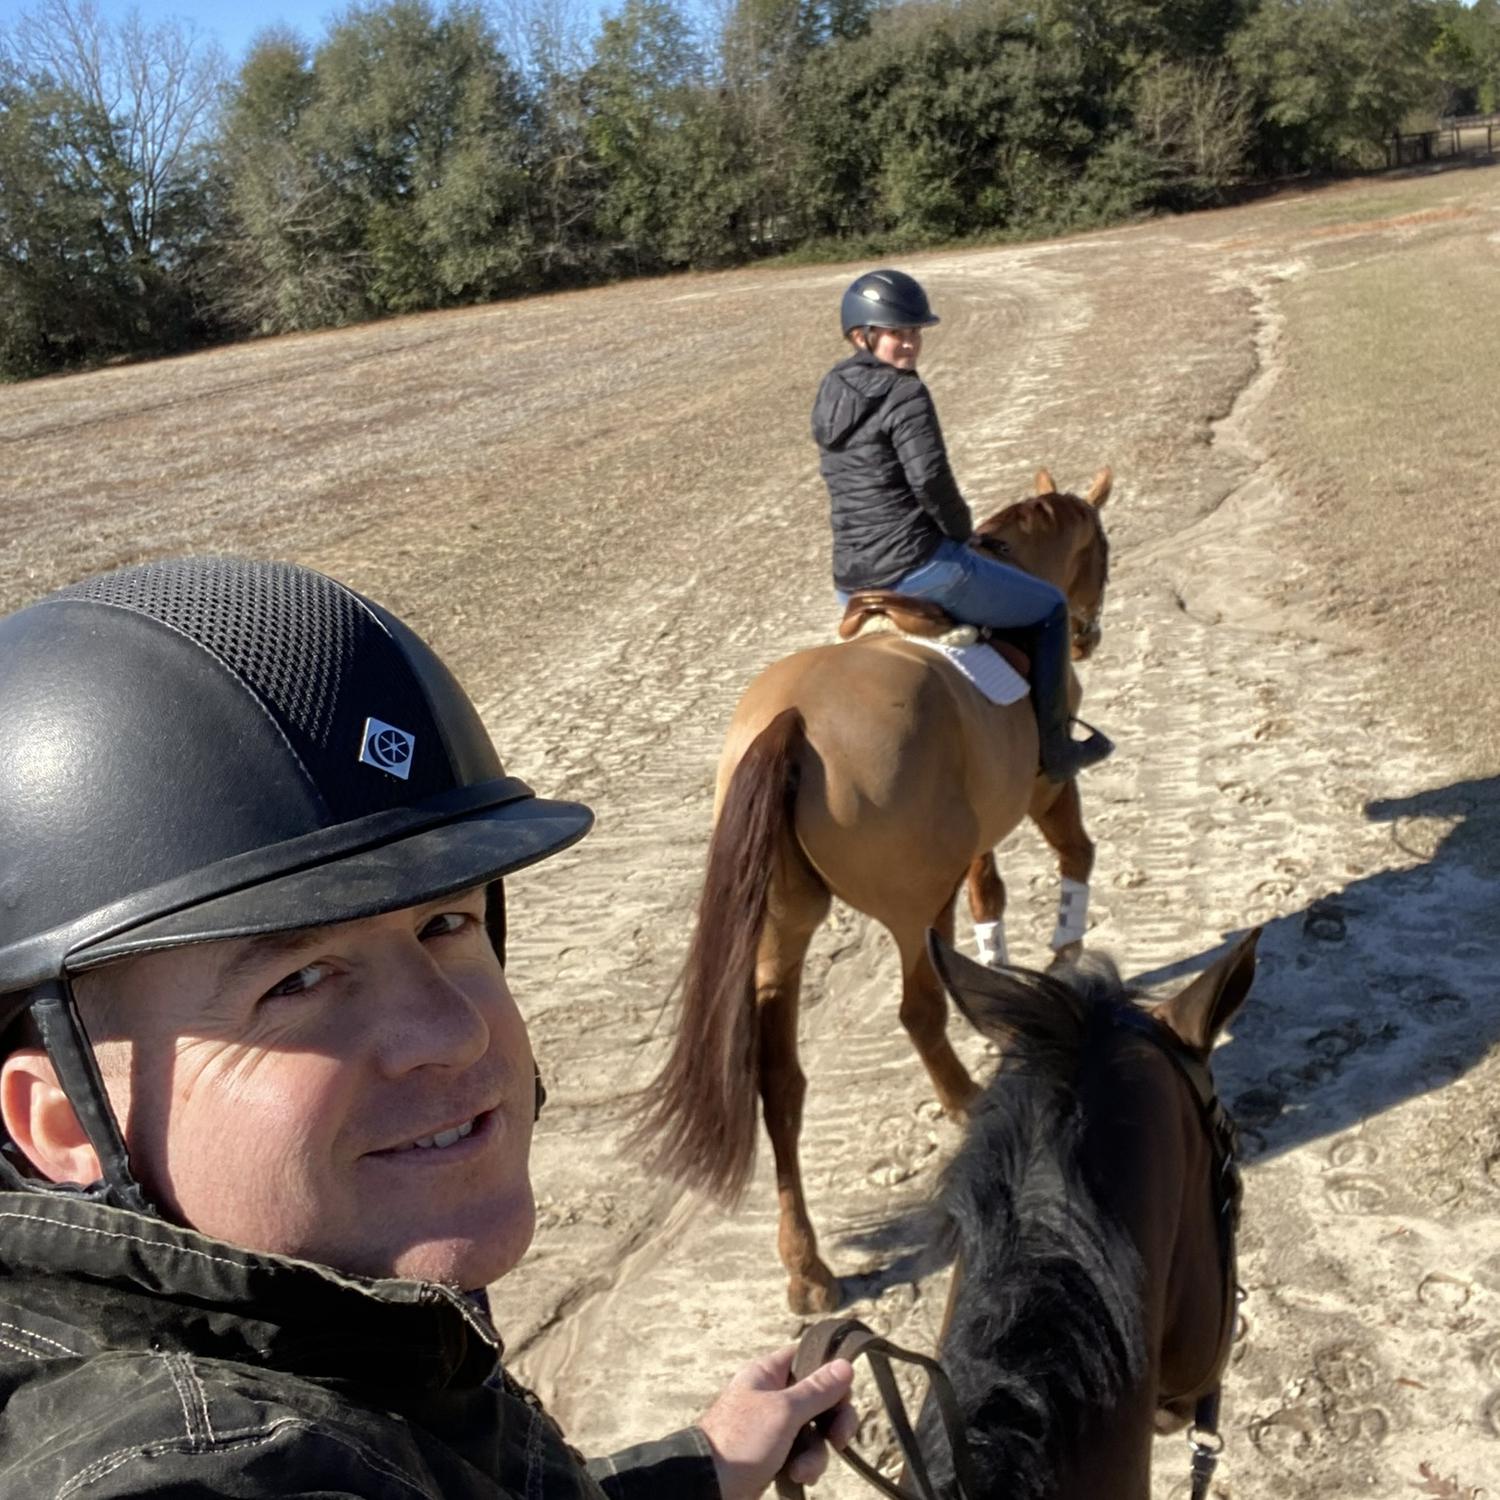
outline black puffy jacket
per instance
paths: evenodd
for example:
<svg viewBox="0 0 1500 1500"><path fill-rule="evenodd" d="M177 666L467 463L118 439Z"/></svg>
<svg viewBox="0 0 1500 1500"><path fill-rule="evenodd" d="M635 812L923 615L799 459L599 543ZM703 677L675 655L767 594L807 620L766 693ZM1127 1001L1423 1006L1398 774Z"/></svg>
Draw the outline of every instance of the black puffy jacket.
<svg viewBox="0 0 1500 1500"><path fill-rule="evenodd" d="M812 412L812 434L820 449L820 469L830 492L835 584L845 591L886 586L928 561L944 537L965 542L973 530L969 511L953 477L932 397L917 372L899 370L862 351L836 365L822 381Z"/></svg>

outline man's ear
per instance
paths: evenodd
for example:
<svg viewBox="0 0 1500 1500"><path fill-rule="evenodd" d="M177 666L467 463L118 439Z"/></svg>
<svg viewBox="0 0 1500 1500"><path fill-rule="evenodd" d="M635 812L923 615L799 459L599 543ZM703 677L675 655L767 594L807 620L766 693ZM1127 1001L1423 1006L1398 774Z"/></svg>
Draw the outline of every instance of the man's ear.
<svg viewBox="0 0 1500 1500"><path fill-rule="evenodd" d="M45 1179L59 1183L70 1182L85 1185L98 1181L102 1174L96 1154L78 1120L76 1112L60 1086L50 1059L40 1047L24 1047L8 1055L0 1066L0 1120L10 1138Z"/></svg>

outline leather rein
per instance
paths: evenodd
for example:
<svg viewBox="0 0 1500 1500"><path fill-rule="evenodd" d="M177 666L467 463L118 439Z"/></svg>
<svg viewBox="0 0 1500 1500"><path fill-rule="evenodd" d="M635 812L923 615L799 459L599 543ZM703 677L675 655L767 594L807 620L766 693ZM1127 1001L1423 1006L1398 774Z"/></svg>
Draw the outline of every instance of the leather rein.
<svg viewBox="0 0 1500 1500"><path fill-rule="evenodd" d="M1239 1139L1235 1123L1223 1104L1206 1061L1145 1011L1131 1009L1121 1013L1122 1024L1155 1042L1171 1061L1193 1096L1212 1152L1211 1183L1224 1293L1223 1324L1232 1332L1234 1312L1240 1292L1235 1279L1235 1247L1244 1187L1238 1159ZM1212 1388L1196 1399L1188 1439L1191 1450L1191 1500L1205 1500L1225 1442L1218 1430L1222 1383L1216 1380Z"/></svg>
<svg viewBox="0 0 1500 1500"><path fill-rule="evenodd" d="M926 1371L953 1459L954 1500L980 1500L961 1410L949 1378L935 1359L904 1349L875 1334L868 1326L854 1318L829 1318L814 1325L801 1337L788 1383L796 1383L829 1360L867 1358L905 1463L906 1472L917 1484L916 1500L940 1500L891 1368L892 1359L916 1365ZM836 1450L844 1463L890 1500L914 1500L913 1493L887 1478L852 1448ZM778 1474L775 1487L779 1500L804 1500L804 1487ZM831 1411L810 1425L820 1430L833 1420ZM788 1461L806 1446L800 1436Z"/></svg>
<svg viewBox="0 0 1500 1500"><path fill-rule="evenodd" d="M935 1359L903 1349L882 1338L855 1318L832 1318L813 1325L801 1338L788 1382L793 1384L833 1358L867 1358L908 1473L918 1487L915 1495L884 1476L853 1449L839 1450L841 1460L890 1500L940 1500L889 1364L894 1358L926 1370L953 1460L954 1484L950 1500L979 1500L980 1495L962 1416L949 1378ZM1156 1043L1170 1059L1194 1097L1213 1155L1211 1181L1225 1295L1225 1319L1231 1319L1238 1290L1234 1278L1235 1246L1243 1187L1238 1161L1238 1133L1220 1098L1206 1062L1145 1011L1122 1011L1121 1024ZM1206 1500L1224 1442L1217 1428L1223 1386L1218 1382L1196 1401L1188 1438L1191 1450L1191 1500ZM775 1486L779 1500L804 1500L804 1487L778 1475ZM833 1420L831 1411L810 1426L821 1431ZM806 1441L800 1436L791 1456L801 1452Z"/></svg>

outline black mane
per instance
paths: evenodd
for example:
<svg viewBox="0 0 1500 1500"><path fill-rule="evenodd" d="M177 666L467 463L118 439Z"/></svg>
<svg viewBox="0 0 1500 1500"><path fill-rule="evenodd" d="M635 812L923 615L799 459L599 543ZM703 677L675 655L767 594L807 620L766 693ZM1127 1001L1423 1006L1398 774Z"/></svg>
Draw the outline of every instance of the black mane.
<svg viewBox="0 0 1500 1500"><path fill-rule="evenodd" d="M944 1230L962 1263L962 1292L940 1356L959 1394L979 1479L1016 1500L1048 1494L1060 1461L1076 1443L1088 1416L1108 1407L1139 1377L1143 1345L1140 1257L1126 1231L1102 1209L1081 1159L1086 1124L1076 1088L1080 1074L1106 1060L1121 1031L1116 1015L1133 1005L1108 960L1089 959L1066 983L1038 974L1024 976L1028 1040L1006 1043L1005 1060L974 1113L965 1143L945 1174L940 1201ZM934 1476L951 1492L951 1468L931 1410L923 1418L924 1450L934 1457Z"/></svg>

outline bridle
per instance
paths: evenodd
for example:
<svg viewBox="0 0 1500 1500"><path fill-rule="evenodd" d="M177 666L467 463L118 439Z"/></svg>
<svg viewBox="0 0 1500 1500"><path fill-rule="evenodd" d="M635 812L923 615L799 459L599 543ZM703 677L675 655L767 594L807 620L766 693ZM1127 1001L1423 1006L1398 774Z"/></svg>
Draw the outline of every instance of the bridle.
<svg viewBox="0 0 1500 1500"><path fill-rule="evenodd" d="M854 1319L830 1319L809 1329L802 1339L789 1380L799 1379L833 1357L869 1357L907 1472L919 1485L919 1500L937 1500L927 1466L889 1370L889 1358L903 1359L927 1369L953 1460L955 1493L959 1500L977 1500L978 1492L966 1437L951 1386L937 1361L897 1348ZM1116 1012L1116 1024L1154 1043L1173 1065L1194 1099L1212 1154L1210 1179L1224 1293L1219 1347L1231 1337L1239 1290L1235 1278L1235 1247L1243 1188L1238 1159L1238 1131L1219 1096L1206 1060L1146 1011L1132 1007ZM1224 1443L1217 1427L1223 1386L1217 1380L1212 1389L1197 1397L1188 1437L1191 1450L1191 1500L1206 1500ZM881 1475L855 1453L842 1451L839 1456L880 1492L897 1500L913 1500L909 1493ZM802 1500L802 1489L778 1475L777 1492L782 1500Z"/></svg>
<svg viewBox="0 0 1500 1500"><path fill-rule="evenodd" d="M1095 520L1097 541L1103 552L1104 573L1100 583L1099 602L1092 611L1085 612L1069 602L1068 611L1071 629L1070 642L1082 658L1089 655L1098 645L1102 637L1101 621L1105 588L1109 578L1109 560L1108 537L1096 515ZM983 554L1018 568L1011 544L999 536L977 532L970 538L969 546Z"/></svg>
<svg viewBox="0 0 1500 1500"><path fill-rule="evenodd" d="M1103 575L1100 581L1099 601L1091 612L1086 613L1069 603L1069 615L1072 628L1072 644L1081 656L1087 656L1097 647L1102 637L1101 619L1109 576L1109 553L1108 536L1095 513L1096 538L1103 555Z"/></svg>
<svg viewBox="0 0 1500 1500"><path fill-rule="evenodd" d="M1210 1181L1218 1240L1223 1294L1220 1345L1233 1336L1233 1321L1240 1291L1236 1281L1236 1239L1244 1187L1238 1161L1239 1140L1236 1125L1221 1101L1206 1060L1147 1012L1133 1008L1118 1013L1122 1026L1154 1042L1169 1059L1191 1092L1212 1153ZM1214 1387L1197 1398L1188 1437L1191 1450L1192 1500L1205 1500L1225 1441L1217 1429L1223 1385L1216 1380Z"/></svg>
<svg viewBox="0 0 1500 1500"><path fill-rule="evenodd" d="M1073 647L1082 656L1087 656L1097 647L1102 637L1102 628L1100 622L1102 607L1102 601L1100 606L1087 615L1069 605L1069 616L1072 628L1071 637Z"/></svg>

